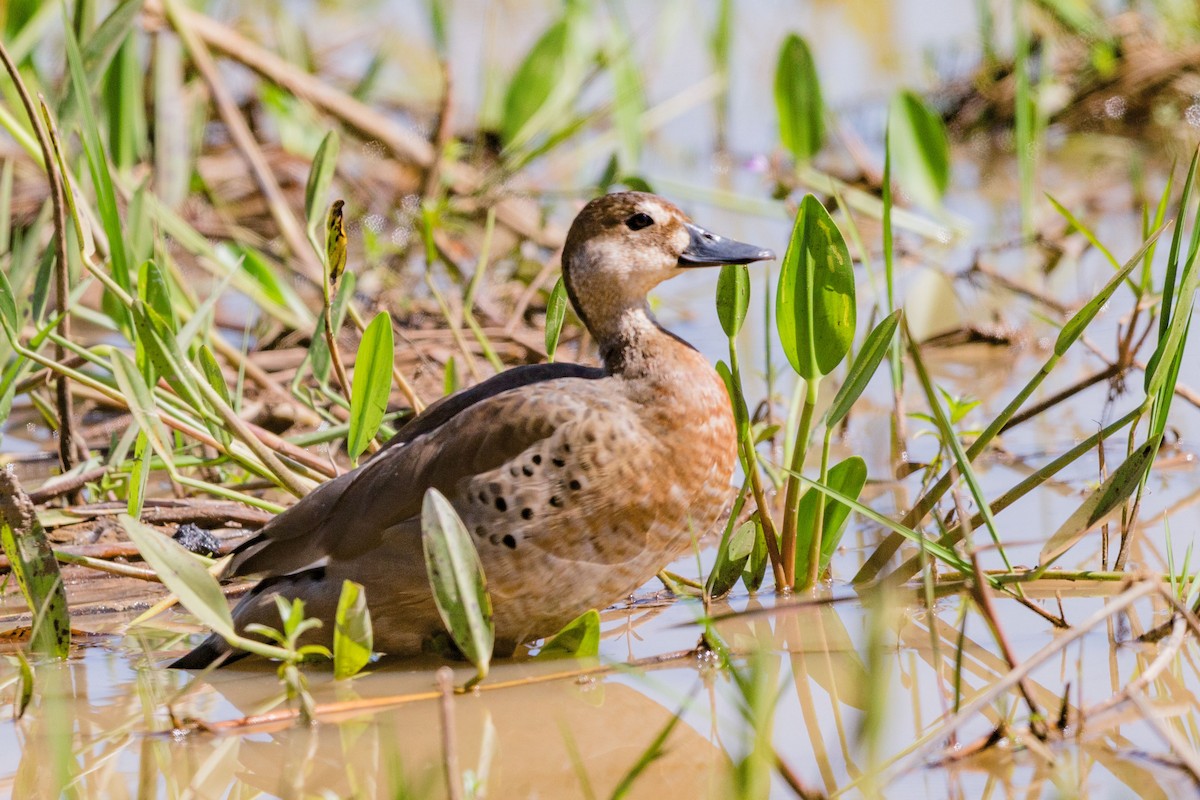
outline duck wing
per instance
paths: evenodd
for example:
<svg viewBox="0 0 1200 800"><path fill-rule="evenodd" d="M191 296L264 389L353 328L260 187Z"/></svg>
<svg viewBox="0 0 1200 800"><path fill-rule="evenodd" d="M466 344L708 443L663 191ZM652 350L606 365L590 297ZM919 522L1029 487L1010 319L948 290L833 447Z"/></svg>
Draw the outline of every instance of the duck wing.
<svg viewBox="0 0 1200 800"><path fill-rule="evenodd" d="M258 535L237 547L226 576L280 576L358 556L377 547L389 531L419 515L425 492L431 486L449 495L460 480L494 469L554 432L565 416L550 409L530 409L527 394L518 390L533 384L562 381L564 391L552 393L559 398L570 397L570 384L577 380L594 380L606 377L605 370L575 364L557 363L517 367L436 402L406 425L362 466L324 483L267 524Z"/></svg>

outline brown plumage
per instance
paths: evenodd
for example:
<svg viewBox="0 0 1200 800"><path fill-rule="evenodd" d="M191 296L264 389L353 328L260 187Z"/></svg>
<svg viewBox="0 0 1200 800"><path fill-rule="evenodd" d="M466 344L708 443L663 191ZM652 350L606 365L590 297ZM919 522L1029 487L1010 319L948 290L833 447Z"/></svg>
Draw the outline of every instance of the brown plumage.
<svg viewBox="0 0 1200 800"><path fill-rule="evenodd" d="M560 363L516 368L430 406L362 467L328 482L276 518L236 552L227 576L261 575L265 579L233 611L239 629L254 622L279 626L273 595L303 598L307 615L326 621L313 638L328 640L343 579L363 583L373 622L376 649L391 654L414 653L443 629L428 586L420 539L420 511L425 490L434 486L448 497L474 538L488 580L500 653L530 638L548 635L585 610L605 607L640 586L708 530L725 509L736 455L735 434L726 389L708 362L690 346L657 325L646 304L646 292L685 267L749 262L774 257L769 251L717 237L690 223L675 206L651 194L630 192L601 196L582 209L569 231L563 254L563 275L572 304L600 346L603 369ZM215 635L174 665L187 668L202 667L230 649Z"/></svg>

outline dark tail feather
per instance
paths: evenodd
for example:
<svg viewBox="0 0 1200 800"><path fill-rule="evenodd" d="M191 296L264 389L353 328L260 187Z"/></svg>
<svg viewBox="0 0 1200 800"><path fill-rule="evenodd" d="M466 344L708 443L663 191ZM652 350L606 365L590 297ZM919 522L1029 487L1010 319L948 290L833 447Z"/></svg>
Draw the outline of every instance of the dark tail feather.
<svg viewBox="0 0 1200 800"><path fill-rule="evenodd" d="M190 652L170 664L168 668L192 670L208 668L210 666L225 666L249 655L246 651L232 649L220 636L213 634Z"/></svg>

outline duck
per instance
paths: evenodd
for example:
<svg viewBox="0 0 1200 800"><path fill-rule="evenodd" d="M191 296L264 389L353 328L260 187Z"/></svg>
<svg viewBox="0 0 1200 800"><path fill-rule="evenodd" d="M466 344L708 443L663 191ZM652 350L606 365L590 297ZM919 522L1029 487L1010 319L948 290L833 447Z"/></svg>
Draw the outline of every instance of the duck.
<svg viewBox="0 0 1200 800"><path fill-rule="evenodd" d="M727 513L736 456L735 426L726 385L702 353L657 323L646 297L658 284L693 269L774 259L773 251L717 235L693 223L679 208L656 194L628 191L602 195L585 204L570 226L561 255L562 276L569 302L599 348L601 366L556 362L515 367L439 400L410 421L361 466L323 483L234 550L223 577L260 579L231 612L239 632L255 623L279 628L278 597L303 600L305 616L323 621L304 641L329 645L343 581L362 584L374 632L374 650L397 657L425 652L447 637L430 589L422 548L421 511L425 492L434 487L450 501L477 548L492 603L496 655L511 654L518 645L548 636L589 609L603 609L629 596L686 551ZM195 670L245 656L214 633L170 666Z"/></svg>

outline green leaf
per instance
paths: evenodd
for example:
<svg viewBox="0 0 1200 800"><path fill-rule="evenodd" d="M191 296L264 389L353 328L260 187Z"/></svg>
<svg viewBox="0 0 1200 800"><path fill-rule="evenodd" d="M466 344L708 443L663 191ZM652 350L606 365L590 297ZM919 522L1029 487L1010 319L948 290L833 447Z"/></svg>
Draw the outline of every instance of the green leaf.
<svg viewBox="0 0 1200 800"><path fill-rule="evenodd" d="M766 573L768 562L768 551L765 538L765 533L760 521L755 518L755 536L753 542L753 548L742 575L743 584L750 593L756 592L761 586Z"/></svg>
<svg viewBox="0 0 1200 800"><path fill-rule="evenodd" d="M137 335L138 344L143 347L158 373L194 411L206 408L194 383L186 361L166 321L154 310L140 300L135 300L132 310L133 325Z"/></svg>
<svg viewBox="0 0 1200 800"><path fill-rule="evenodd" d="M833 428L841 422L865 389L882 361L889 352L900 319L901 311L897 310L885 318L871 331L852 363L845 381L840 388L831 406L826 423L828 427Z"/></svg>
<svg viewBox="0 0 1200 800"><path fill-rule="evenodd" d="M1138 486L1147 470L1152 464L1159 440L1155 437L1139 446L1068 518L1044 545L1039 557L1039 570L1044 570L1078 542L1086 533L1104 522L1117 511Z"/></svg>
<svg viewBox="0 0 1200 800"><path fill-rule="evenodd" d="M343 584L336 612L333 646L334 676L339 680L351 677L361 671L371 660L373 645L373 630L363 585L346 579Z"/></svg>
<svg viewBox="0 0 1200 800"><path fill-rule="evenodd" d="M459 390L459 382L455 357L451 354L444 365L443 378L443 391L444 395L450 395Z"/></svg>
<svg viewBox="0 0 1200 800"><path fill-rule="evenodd" d="M534 660L547 660L567 657L574 658L593 658L598 655L600 636L600 615L593 608L571 621L545 643Z"/></svg>
<svg viewBox="0 0 1200 800"><path fill-rule="evenodd" d="M796 372L807 381L817 380L831 372L848 352L855 334L856 316L854 273L845 240L831 217L815 196L808 194L802 201L780 272L776 303L777 327L785 353Z"/></svg>
<svg viewBox="0 0 1200 800"><path fill-rule="evenodd" d="M545 344L548 361L553 362L564 322L567 303L564 279L560 276L553 288L548 299L545 326Z"/></svg>
<svg viewBox="0 0 1200 800"><path fill-rule="evenodd" d="M166 324L168 330L173 333L177 330L173 304L170 289L165 276L155 261L147 260L139 266L138 289L138 296L147 306L155 310Z"/></svg>
<svg viewBox="0 0 1200 800"><path fill-rule="evenodd" d="M127 513L134 518L140 518L144 504L145 494L150 471L152 448L149 443L149 438L143 430L138 430L135 441L134 450L127 491Z"/></svg>
<svg viewBox="0 0 1200 800"><path fill-rule="evenodd" d="M812 539L816 511L819 504L819 492L810 489L806 491L799 502L797 513L798 517L796 555L796 575L807 575L809 549ZM826 481L827 486L853 500L858 500L867 478L866 462L860 456L851 456L830 469ZM822 522L821 559L820 567L822 571L827 567L839 543L851 510L849 506L834 500L826 500Z"/></svg>
<svg viewBox="0 0 1200 800"><path fill-rule="evenodd" d="M61 659L68 657L70 643L70 621L65 589L55 556L31 501L21 488L14 474L9 470L0 468L0 543L16 577L23 597L33 617L31 646L34 652Z"/></svg>
<svg viewBox="0 0 1200 800"><path fill-rule="evenodd" d="M1168 222L1152 232L1139 249L1110 279L1097 293L1093 298L1078 311L1065 323L1056 340L1054 348L1055 355L1062 356L1075 342L1100 311L1109 301L1119 286L1139 264L1142 258L1166 228Z"/></svg>
<svg viewBox="0 0 1200 800"><path fill-rule="evenodd" d="M575 97L586 65L591 56L591 50L582 39L583 27L569 8L563 17L549 27L532 47L512 77L505 95L500 133L505 145L511 148L521 146L533 139L537 134L562 118Z"/></svg>
<svg viewBox="0 0 1200 800"><path fill-rule="evenodd" d="M393 334L390 315L386 312L379 312L367 327L360 343L353 373L347 446L351 459L356 460L376 434L386 413L392 386L393 344Z"/></svg>
<svg viewBox="0 0 1200 800"><path fill-rule="evenodd" d="M237 636L227 601L217 581L207 570L201 561L168 536L157 531L125 514L121 514L117 519L143 558L153 569L162 582L189 612L219 635L229 639Z"/></svg>
<svg viewBox="0 0 1200 800"><path fill-rule="evenodd" d="M327 385L331 374L332 363L325 336L325 321L323 313L318 318L309 349L309 360L314 377L323 385ZM350 300L353 296L356 282L355 272L347 272L339 282L331 310L335 332L340 330L344 322Z"/></svg>
<svg viewBox="0 0 1200 800"><path fill-rule="evenodd" d="M202 371L207 382L219 396L226 406L234 408L227 384L220 367L212 353L206 345L202 345L199 350L199 360ZM226 425L214 421L210 422L206 420L208 429L216 439L226 445L231 444L232 438Z"/></svg>
<svg viewBox="0 0 1200 800"><path fill-rule="evenodd" d="M750 292L749 274L747 267L740 265L726 265L721 268L717 285L716 301L718 316L722 329L729 338L737 337L747 314Z"/></svg>
<svg viewBox="0 0 1200 800"><path fill-rule="evenodd" d="M14 293L5 271L0 270L0 316L7 328L19 336L20 330L20 318L18 314Z"/></svg>
<svg viewBox="0 0 1200 800"><path fill-rule="evenodd" d="M173 456L169 437L159 417L152 393L136 366L123 351L113 350L111 358L112 371L117 384L139 429L147 438L154 451L172 471L174 467Z"/></svg>
<svg viewBox="0 0 1200 800"><path fill-rule="evenodd" d="M448 500L434 487L425 492L422 509L422 541L427 570L436 606L448 633L465 658L475 666L478 674L473 683L486 678L495 641L491 602L486 587L486 580L478 554L459 516Z"/></svg>
<svg viewBox="0 0 1200 800"><path fill-rule="evenodd" d="M919 96L907 89L894 96L889 113L889 145L892 149L892 159L896 180L919 204L931 208L939 207L949 184L950 172L949 141L943 121Z"/></svg>
<svg viewBox="0 0 1200 800"><path fill-rule="evenodd" d="M319 253L323 249L316 235L325 218L323 214L325 207L324 200L327 196L335 173L337 157L339 150L339 137L336 130L330 130L322 140L314 156L305 191L305 210L308 236Z"/></svg>
<svg viewBox="0 0 1200 800"><path fill-rule="evenodd" d="M719 598L731 591L741 576L746 564L753 552L757 534L757 528L754 520L746 520L727 538L722 541L706 585L706 592L710 597Z"/></svg>
<svg viewBox="0 0 1200 800"><path fill-rule="evenodd" d="M824 110L819 80L809 47L801 37L791 33L784 41L778 58L774 88L781 142L797 161L808 161L822 148L824 134Z"/></svg>

